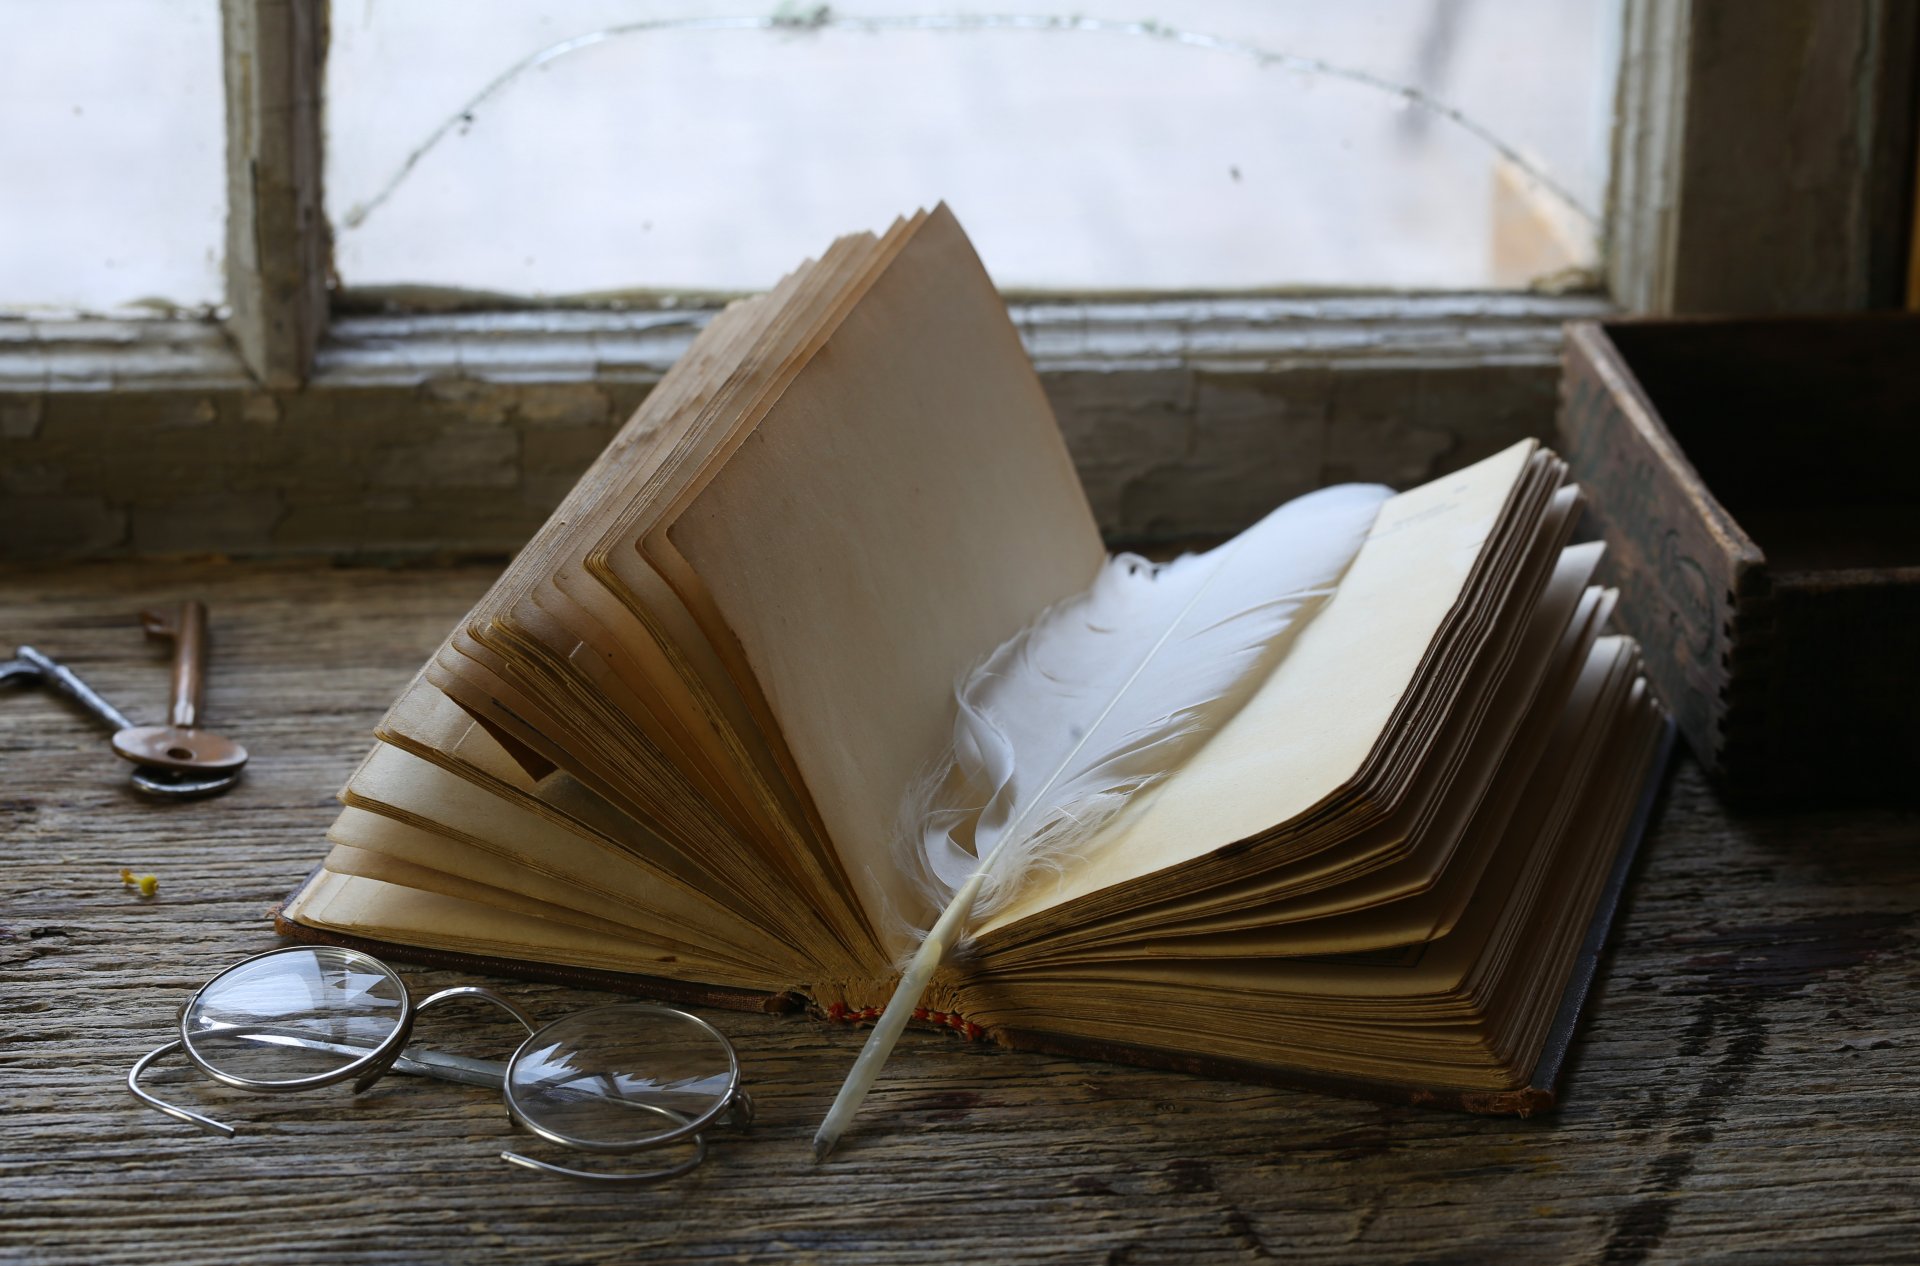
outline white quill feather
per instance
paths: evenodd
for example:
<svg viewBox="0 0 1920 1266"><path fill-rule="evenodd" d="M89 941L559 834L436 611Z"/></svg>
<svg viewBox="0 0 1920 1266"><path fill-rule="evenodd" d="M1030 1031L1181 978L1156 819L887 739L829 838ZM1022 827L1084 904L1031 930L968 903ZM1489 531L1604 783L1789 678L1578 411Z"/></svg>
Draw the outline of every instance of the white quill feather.
<svg viewBox="0 0 1920 1266"><path fill-rule="evenodd" d="M1136 794L1178 766L1185 753L1230 716L1277 639L1327 595L1362 544L1388 488L1345 484L1297 498L1217 549L1157 566L1128 554L1109 559L1089 591L1050 610L995 651L959 685L952 757L909 794L907 860L946 907L921 944L813 1142L817 1158L830 1152L870 1086L936 968L948 958L972 920L1006 902L1037 866L1064 866L1074 847Z"/></svg>

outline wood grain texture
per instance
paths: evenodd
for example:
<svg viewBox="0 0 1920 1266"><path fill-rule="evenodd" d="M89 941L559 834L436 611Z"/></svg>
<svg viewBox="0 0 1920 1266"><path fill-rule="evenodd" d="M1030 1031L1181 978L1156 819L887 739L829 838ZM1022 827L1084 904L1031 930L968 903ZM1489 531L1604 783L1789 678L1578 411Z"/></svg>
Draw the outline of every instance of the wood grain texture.
<svg viewBox="0 0 1920 1266"><path fill-rule="evenodd" d="M267 389L250 379L229 338L211 323L184 321L0 321L0 560L11 562L196 555L427 558L446 552L505 552L525 542L714 313L709 307L634 311L525 311L344 317L331 324L303 389ZM1430 294L1012 303L1009 311L1039 372L1105 534L1127 544L1233 534L1289 496L1345 479L1415 485L1552 428L1562 322L1612 311L1595 296Z"/></svg>
<svg viewBox="0 0 1920 1266"><path fill-rule="evenodd" d="M320 855L335 789L364 750L371 725L448 627L491 580L491 568L379 570L307 564L97 565L0 571L0 634L65 659L137 721L159 714L166 689L165 651L144 645L134 617L141 604L198 595L210 602L214 643L206 717L256 754L243 783L223 800L168 806L137 801L101 734L56 696L1 686L0 902L0 1261L30 1263L794 1260L832 1262L1539 1261L1920 1261L1920 949L1920 816L1892 811L1732 817L1684 762L1656 826L1559 1113L1520 1122L1347 1101L970 1045L933 1032L910 1032L840 1157L816 1167L806 1144L861 1038L796 1017L707 1013L737 1044L761 1113L751 1137L718 1136L705 1168L664 1189L604 1193L522 1174L494 1158L517 1135L488 1092L394 1077L357 1099L342 1086L287 1100L243 1095L175 1070L156 1079L243 1129L224 1142L140 1109L123 1091L124 1070L165 1035L179 1000L222 965L276 944L265 913ZM491 1017L452 1010L422 1022L447 1049L485 1055L508 1036ZM508 985L542 1017L603 999L581 990ZM121 867L160 876L152 902L121 888ZM424 988L454 982L454 973L409 972Z"/></svg>

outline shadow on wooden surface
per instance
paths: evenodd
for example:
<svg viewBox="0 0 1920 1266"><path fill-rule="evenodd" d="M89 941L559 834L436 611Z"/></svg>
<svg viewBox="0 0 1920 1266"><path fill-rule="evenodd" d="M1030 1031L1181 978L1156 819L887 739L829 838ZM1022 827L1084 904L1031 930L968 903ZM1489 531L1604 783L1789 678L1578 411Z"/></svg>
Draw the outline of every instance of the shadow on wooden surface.
<svg viewBox="0 0 1920 1266"><path fill-rule="evenodd" d="M375 719L492 576L492 569L390 570L254 564L105 565L0 571L0 641L31 644L69 663L137 722L162 710L166 663L139 635L140 606L197 594L210 603L214 644L206 717L256 754L239 788L216 801L156 805L136 799L103 736L65 701L33 688L1 687L0 1048L0 1259L28 1262L350 1262L718 1260L1182 1262L1200 1260L1536 1261L1915 1260L1920 1178L1920 813L1730 816L1685 759L1653 830L1559 1113L1522 1122L1385 1106L973 1046L932 1032L909 1032L844 1152L816 1167L807 1142L862 1038L800 1018L707 1012L736 1043L760 1113L750 1137L716 1134L709 1163L684 1181L648 1191L602 1192L522 1174L496 1158L517 1135L491 1093L395 1076L356 1100L344 1086L283 1100L248 1096L178 1071L156 1080L242 1129L225 1142L140 1109L123 1089L127 1066L165 1038L179 1001L221 966L276 944L266 913L321 855L335 790L363 753ZM455 1012L429 1018L439 1045L489 1055L510 1037L492 1018ZM606 1000L582 991L509 984L539 1017ZM151 902L121 886L122 867L159 876ZM408 972L424 990L457 981L453 972Z"/></svg>

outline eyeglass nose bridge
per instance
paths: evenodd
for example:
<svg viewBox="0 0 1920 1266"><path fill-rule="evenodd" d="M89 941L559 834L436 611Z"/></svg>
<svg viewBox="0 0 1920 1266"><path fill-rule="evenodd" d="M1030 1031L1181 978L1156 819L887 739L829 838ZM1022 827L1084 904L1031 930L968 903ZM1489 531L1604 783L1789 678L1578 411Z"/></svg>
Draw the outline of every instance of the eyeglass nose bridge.
<svg viewBox="0 0 1920 1266"><path fill-rule="evenodd" d="M389 1039L390 1048L354 1080L353 1093L358 1094L364 1092L390 1072L411 1043L413 1025L421 1013L445 1002L473 998L489 1002L506 1011L531 1034L537 1027L529 1013L500 994L481 986L457 986L438 991L408 1008L395 1038Z"/></svg>
<svg viewBox="0 0 1920 1266"><path fill-rule="evenodd" d="M366 1091L390 1072L406 1045L410 1042L413 1016L410 1012L402 1021L393 1038L389 1040L383 1052L353 1080L352 1092L357 1095Z"/></svg>

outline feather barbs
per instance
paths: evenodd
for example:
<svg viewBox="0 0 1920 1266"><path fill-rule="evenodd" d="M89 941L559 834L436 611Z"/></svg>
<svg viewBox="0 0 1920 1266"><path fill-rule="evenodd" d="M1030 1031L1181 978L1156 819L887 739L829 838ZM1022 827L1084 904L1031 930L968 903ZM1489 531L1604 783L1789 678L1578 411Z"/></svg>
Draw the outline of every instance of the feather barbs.
<svg viewBox="0 0 1920 1266"><path fill-rule="evenodd" d="M927 879L939 911L813 1139L816 1159L833 1151L938 968L952 956L976 917L1009 899L1037 867L1065 865L1072 851L1141 791L1161 779L1237 708L1255 668L1314 602L1328 593L1358 551L1390 489L1346 484L1291 501L1216 550L1156 566L1126 554L1109 560L1086 593L1048 610L989 656L958 685L950 753L906 795L903 863Z"/></svg>
<svg viewBox="0 0 1920 1266"><path fill-rule="evenodd" d="M1110 558L1086 592L1052 608L985 658L957 687L953 743L947 762L911 792L904 813L906 864L922 877L937 907L984 868L976 917L1005 905L1035 868L1055 868L1134 797L1166 776L1197 743L1224 723L1260 676L1253 673L1285 633L1332 591L1390 491L1375 485L1344 485L1297 498L1217 549L1157 564L1127 553Z"/></svg>

